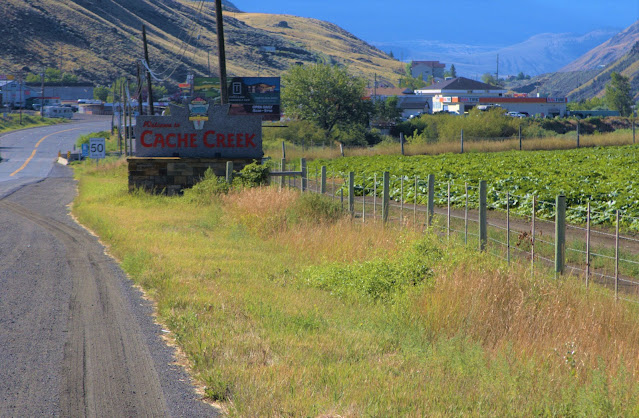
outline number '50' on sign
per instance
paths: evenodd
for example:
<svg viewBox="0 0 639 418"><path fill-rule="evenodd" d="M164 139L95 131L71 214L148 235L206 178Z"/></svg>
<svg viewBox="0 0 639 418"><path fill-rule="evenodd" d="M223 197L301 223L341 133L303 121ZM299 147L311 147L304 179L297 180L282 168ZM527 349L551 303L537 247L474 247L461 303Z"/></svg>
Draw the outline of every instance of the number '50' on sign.
<svg viewBox="0 0 639 418"><path fill-rule="evenodd" d="M105 138L90 138L89 147L89 157L93 159L101 159L105 158Z"/></svg>

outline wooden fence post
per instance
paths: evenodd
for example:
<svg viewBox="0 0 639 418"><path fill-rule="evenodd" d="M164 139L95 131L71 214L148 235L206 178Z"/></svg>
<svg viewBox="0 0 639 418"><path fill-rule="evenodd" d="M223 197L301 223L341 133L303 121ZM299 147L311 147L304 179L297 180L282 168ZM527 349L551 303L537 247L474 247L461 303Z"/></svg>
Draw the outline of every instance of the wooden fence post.
<svg viewBox="0 0 639 418"><path fill-rule="evenodd" d="M228 161L226 165L226 180L228 184L231 184L233 180L233 163L232 161Z"/></svg>
<svg viewBox="0 0 639 418"><path fill-rule="evenodd" d="M280 189L282 189L285 187L286 183L286 177L282 175L280 178ZM286 169L286 160L287 159L283 158L281 160L281 171L285 171ZM283 143L282 142L284 148L284 141Z"/></svg>
<svg viewBox="0 0 639 418"><path fill-rule="evenodd" d="M558 195L556 198L556 209L555 232L555 271L556 275L563 274L565 269L565 238L566 226L565 222L566 218L566 199L564 195Z"/></svg>
<svg viewBox="0 0 639 418"><path fill-rule="evenodd" d="M390 202L390 175L388 171L383 172L383 187L382 210L382 219L385 224L388 220L389 216Z"/></svg>
<svg viewBox="0 0 639 418"><path fill-rule="evenodd" d="M428 181L427 212L427 225L429 228L432 224L432 220L434 215L434 188L435 176L432 174L428 174Z"/></svg>
<svg viewBox="0 0 639 418"><path fill-rule="evenodd" d="M463 155L464 151L464 132L462 128L461 130L461 152Z"/></svg>
<svg viewBox="0 0 639 418"><path fill-rule="evenodd" d="M351 171L350 173L349 171L348 188L348 209L351 217L354 217L354 201L355 197L354 190L354 183L355 173Z"/></svg>
<svg viewBox="0 0 639 418"><path fill-rule="evenodd" d="M321 194L325 194L326 192L326 183L327 169L325 165L321 167L321 181L320 192Z"/></svg>
<svg viewBox="0 0 639 418"><path fill-rule="evenodd" d="M487 185L485 180L481 180L479 184L479 251L485 251L486 249L488 240L487 235Z"/></svg>
<svg viewBox="0 0 639 418"><path fill-rule="evenodd" d="M521 123L519 126L519 150L521 151L523 147L522 146L522 132Z"/></svg>
<svg viewBox="0 0 639 418"><path fill-rule="evenodd" d="M304 192L307 190L308 182L308 173L306 159L301 157L300 161L301 175L301 191Z"/></svg>
<svg viewBox="0 0 639 418"><path fill-rule="evenodd" d="M404 135L401 131L400 133L400 137L401 155L403 156L405 155L404 144Z"/></svg>

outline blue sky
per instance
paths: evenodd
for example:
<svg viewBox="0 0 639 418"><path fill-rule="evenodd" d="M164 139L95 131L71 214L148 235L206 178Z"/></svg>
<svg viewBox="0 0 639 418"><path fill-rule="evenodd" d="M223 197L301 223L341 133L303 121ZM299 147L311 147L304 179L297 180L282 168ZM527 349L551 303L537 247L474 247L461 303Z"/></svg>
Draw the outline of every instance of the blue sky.
<svg viewBox="0 0 639 418"><path fill-rule="evenodd" d="M453 1L439 0L391 1L365 0L230 0L240 9L246 12L255 12L279 14L289 14L329 21L338 25L364 40L372 43L383 42L396 42L416 40L432 40L477 45L505 46L514 44L540 33L569 33L583 34L598 29L624 29L639 19L639 0L457 0Z"/></svg>

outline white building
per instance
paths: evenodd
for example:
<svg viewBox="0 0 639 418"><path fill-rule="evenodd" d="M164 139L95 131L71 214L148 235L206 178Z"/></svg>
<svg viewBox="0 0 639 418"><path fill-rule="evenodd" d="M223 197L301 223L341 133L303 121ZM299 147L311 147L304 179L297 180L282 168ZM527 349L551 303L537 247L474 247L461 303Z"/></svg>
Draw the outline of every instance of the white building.
<svg viewBox="0 0 639 418"><path fill-rule="evenodd" d="M542 97L529 97L525 94L506 95L507 90L502 88L462 77L444 81L430 86L417 89L415 94L427 96L432 98L432 113L444 111L462 115L475 107L485 108L496 106L503 108L505 112L517 112L532 116L537 115L541 117L565 116L567 99L563 97L558 98Z"/></svg>
<svg viewBox="0 0 639 418"><path fill-rule="evenodd" d="M31 96L32 92L30 87L23 83L19 83L17 80L0 79L0 88L1 102L3 107L24 107L27 98Z"/></svg>

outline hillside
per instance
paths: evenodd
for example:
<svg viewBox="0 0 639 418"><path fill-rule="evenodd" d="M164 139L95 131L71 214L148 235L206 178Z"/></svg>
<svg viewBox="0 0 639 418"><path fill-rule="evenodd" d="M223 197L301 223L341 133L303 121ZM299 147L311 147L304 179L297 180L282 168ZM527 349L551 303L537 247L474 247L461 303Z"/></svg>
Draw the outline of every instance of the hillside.
<svg viewBox="0 0 639 418"><path fill-rule="evenodd" d="M639 98L639 21L609 40L588 52L580 58L556 73L543 74L528 81L517 83L509 87L515 92L537 93L553 96L567 96L572 101L577 101L597 96L602 96L605 91L605 86L610 80L611 72L618 72L630 79L632 91L635 98Z"/></svg>
<svg viewBox="0 0 639 418"><path fill-rule="evenodd" d="M217 74L217 47L214 2L177 0L3 0L0 7L5 23L0 28L0 35L4 44L0 56L0 73L16 74L26 65L34 73L45 67L54 67L76 75L82 80L106 85L119 76L135 76L136 64L143 56L141 37L141 25L146 25L149 44L149 60L158 77L170 84L183 81L189 71L202 75L210 74ZM241 13L231 2L225 2L227 12L224 19L227 56L227 70L230 76L278 76L295 62L312 63L319 61L348 64L352 72L372 78L374 73L391 84L396 84L402 64L338 27L326 22L289 16L262 15ZM281 21L287 21L289 27L273 27ZM312 37L301 36L305 33L315 33Z"/></svg>
<svg viewBox="0 0 639 418"><path fill-rule="evenodd" d="M635 43L639 41L639 20L626 29L605 42L589 51L578 59L563 68L558 72L569 72L589 70L597 68L602 68L618 60L630 51Z"/></svg>

